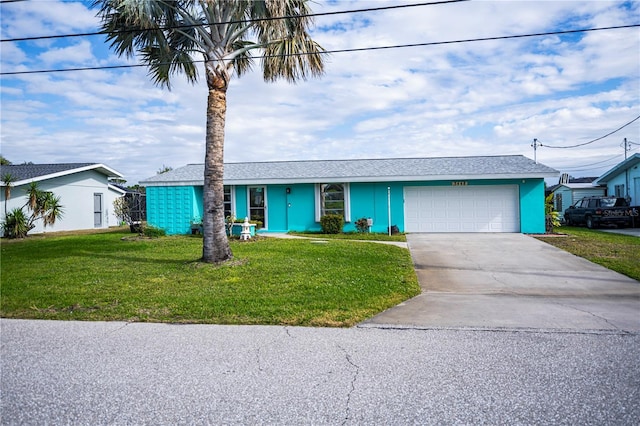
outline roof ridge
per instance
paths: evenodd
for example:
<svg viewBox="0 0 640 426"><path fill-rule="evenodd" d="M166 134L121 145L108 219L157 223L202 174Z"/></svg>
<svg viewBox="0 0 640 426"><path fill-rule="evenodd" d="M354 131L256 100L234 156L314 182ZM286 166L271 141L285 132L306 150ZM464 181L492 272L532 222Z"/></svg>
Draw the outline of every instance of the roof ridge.
<svg viewBox="0 0 640 426"><path fill-rule="evenodd" d="M334 159L299 160L248 161L232 162L224 162L225 165L232 164L247 164L286 163L303 163L326 162L341 162L348 161L352 162L363 161L389 161L424 160L456 159L469 159L492 158L522 157L529 158L520 154L508 154L506 155L489 155L467 156L454 156L432 157L404 157L382 158L356 158ZM190 163L186 166L199 166L204 165L204 163Z"/></svg>

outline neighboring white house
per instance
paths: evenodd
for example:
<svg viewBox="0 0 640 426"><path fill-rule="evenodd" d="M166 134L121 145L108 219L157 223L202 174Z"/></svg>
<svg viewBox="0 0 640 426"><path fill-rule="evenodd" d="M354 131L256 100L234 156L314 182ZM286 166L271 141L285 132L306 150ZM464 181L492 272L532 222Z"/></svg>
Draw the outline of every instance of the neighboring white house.
<svg viewBox="0 0 640 426"><path fill-rule="evenodd" d="M637 152L608 171L598 178L596 184L606 185L607 189L607 195L627 198L631 205L640 205L640 154Z"/></svg>
<svg viewBox="0 0 640 426"><path fill-rule="evenodd" d="M2 179L2 191L0 191L0 219L4 222L5 214L5 204L7 212L26 205L27 199L26 191L30 183L37 182L39 189L45 191L49 191L60 197L60 202L63 207L63 217L52 226L43 227L41 219L35 222L36 227L29 233L35 233L102 228L119 225L118 220L113 213L113 201L117 198L123 196L125 191L109 183L109 178L122 178L123 175L103 164L95 163L69 163L65 164L38 164L6 165L0 166L0 179L9 174L12 178L10 199L5 201L5 183Z"/></svg>

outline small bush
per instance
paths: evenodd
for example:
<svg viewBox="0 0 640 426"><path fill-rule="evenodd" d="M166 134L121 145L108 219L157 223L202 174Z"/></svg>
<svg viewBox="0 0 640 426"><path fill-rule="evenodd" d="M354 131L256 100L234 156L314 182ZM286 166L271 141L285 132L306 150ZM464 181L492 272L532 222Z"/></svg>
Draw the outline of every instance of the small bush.
<svg viewBox="0 0 640 426"><path fill-rule="evenodd" d="M344 225L344 219L342 215L330 214L321 217L320 222L323 233L328 234L337 234L341 233Z"/></svg>
<svg viewBox="0 0 640 426"><path fill-rule="evenodd" d="M361 233L365 233L369 232L369 227L367 218L362 218L358 219L355 223L355 225L357 232Z"/></svg>
<svg viewBox="0 0 640 426"><path fill-rule="evenodd" d="M144 226L142 232L143 235L149 237L154 238L164 236L166 235L166 231L163 229L152 226Z"/></svg>
<svg viewBox="0 0 640 426"><path fill-rule="evenodd" d="M26 237L28 232L31 228L29 226L29 221L27 217L21 208L15 208L8 213L2 225L3 226L4 236L11 238L22 238Z"/></svg>

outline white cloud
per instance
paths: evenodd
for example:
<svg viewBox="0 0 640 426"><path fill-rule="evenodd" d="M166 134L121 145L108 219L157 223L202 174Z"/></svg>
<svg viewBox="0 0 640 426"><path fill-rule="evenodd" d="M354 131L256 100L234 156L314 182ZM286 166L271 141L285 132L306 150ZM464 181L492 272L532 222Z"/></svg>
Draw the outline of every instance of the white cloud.
<svg viewBox="0 0 640 426"><path fill-rule="evenodd" d="M49 67L54 64L89 65L94 61L94 57L91 51L91 42L83 40L72 45L59 48L52 48L38 55L37 60L46 67Z"/></svg>
<svg viewBox="0 0 640 426"><path fill-rule="evenodd" d="M284 82L269 84L263 82L257 65L253 73L232 81L228 94L225 155L226 161L252 161L298 159L519 154L534 155L530 143L535 137L549 145L572 145L603 135L640 115L640 47L636 28L577 34L331 54L323 78L291 85ZM2 154L13 161L103 161L126 175L131 183L154 174L162 164L176 166L203 161L207 88L203 81L194 86L181 77L174 78L172 91L153 86L145 69L103 70L18 76L2 79ZM329 50L443 41L634 23L638 21L638 3L599 2L504 2L478 1L455 4L419 7L387 11L317 17L314 37ZM46 68L69 65L136 63L108 52L98 37L11 44L3 43L2 70ZM93 31L99 23L83 3L52 2L46 9L32 4L3 5L2 37ZM538 159L551 166L573 168L621 155L620 141L624 136L640 141L640 124L636 122L618 134L578 150L538 148ZM386 1L340 1L312 5L317 12L375 7L398 2ZM5 20L5 10L18 11Z"/></svg>
<svg viewBox="0 0 640 426"><path fill-rule="evenodd" d="M2 5L3 19L1 29L2 38L36 37L46 35L56 35L96 29L99 21L95 16L95 11L90 10L81 2L67 2L60 0L47 0L46 2L36 1L15 2Z"/></svg>

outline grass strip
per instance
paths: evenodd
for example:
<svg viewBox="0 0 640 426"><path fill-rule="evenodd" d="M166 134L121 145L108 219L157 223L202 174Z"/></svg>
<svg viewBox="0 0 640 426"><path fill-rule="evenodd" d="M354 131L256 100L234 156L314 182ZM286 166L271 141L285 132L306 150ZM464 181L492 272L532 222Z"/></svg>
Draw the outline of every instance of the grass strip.
<svg viewBox="0 0 640 426"><path fill-rule="evenodd" d="M567 236L535 236L540 240L610 269L640 281L640 238L633 236L606 232L576 227L562 227L557 231Z"/></svg>

